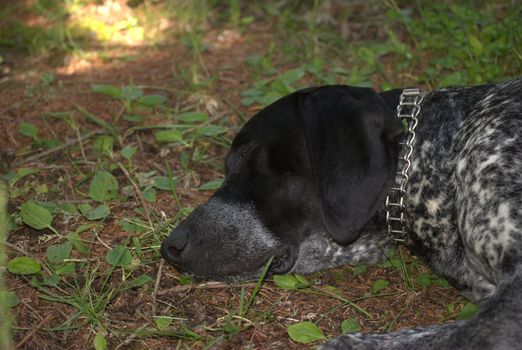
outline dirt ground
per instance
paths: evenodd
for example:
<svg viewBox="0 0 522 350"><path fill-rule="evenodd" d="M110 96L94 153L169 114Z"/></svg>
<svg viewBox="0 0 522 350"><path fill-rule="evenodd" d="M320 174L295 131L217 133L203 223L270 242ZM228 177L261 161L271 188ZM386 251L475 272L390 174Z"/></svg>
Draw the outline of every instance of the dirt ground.
<svg viewBox="0 0 522 350"><path fill-rule="evenodd" d="M40 172L23 181L25 192L10 201L9 208L13 213L32 196L35 184L48 184L50 190L38 199L78 203L86 200L77 192L83 178L73 170L72 161L82 159L79 147L47 153L18 132L20 123L29 122L39 127L41 138L57 138L64 142L76 139L76 133L63 121L42 119L44 113L71 111L80 117L77 106L81 106L97 117L109 122L122 113L120 102L90 92L92 84L126 85L131 81L146 91L168 97L167 105L178 110L189 110L195 107L214 116L223 116L230 137L259 107L241 105L241 92L252 86L252 72L245 62L247 57L264 52L271 41L279 39L270 22L256 21L243 32L209 26L203 40L211 45L202 55L208 75L214 78L213 84L199 91L189 88L180 74L194 58L186 47L175 41L156 46L139 46L103 47L104 55L67 56L50 54L43 58L15 50L5 51L0 87L0 158L0 174L22 167L38 168ZM236 284L200 282L184 285L179 283L180 274L173 268L162 263L157 252L139 269L157 281L138 288L125 290L115 296L98 317L114 331L107 336L110 349L187 349L191 348L234 349L300 349L307 346L293 342L286 333L288 325L305 320L314 321L329 338L339 334L342 320L357 318L363 331L385 331L452 320L465 302L452 287L431 286L427 288L405 284L401 269L388 266L369 267L367 272L354 277L354 268L349 266L308 277L317 288L286 292L267 279L238 331L229 330L229 324L237 325L240 317L233 314L240 306L242 287L250 295L256 283ZM21 303L12 310L16 320L13 331L16 349L92 349L95 326L82 318L72 326L63 323L77 311L74 307L42 298L41 292L31 286L31 278L6 274L8 288L16 293ZM176 175L186 178L185 185L178 188L181 204L194 207L205 201L210 193L197 191L199 185L221 176L221 161L227 148L213 145L207 149L208 162L194 164L192 174L184 174L180 161L180 148L162 148L147 130L129 131L130 123L120 118L117 123L125 141L139 146L140 151L133 160L133 167L143 170L155 170L165 176L164 161L168 162ZM58 241L47 231L38 231L19 224L9 235L7 248L10 257L25 255L44 259L47 245ZM112 246L125 240L128 236L117 224L119 218L132 213L138 202L114 203L112 214L97 231L100 240ZM173 316L172 328L176 330L188 329L199 335L200 339L183 339L187 334L147 334L157 314ZM149 211L158 219L162 212L168 217L174 217L180 209L169 192L160 192L155 203L149 203ZM325 293L314 292L326 286L336 287L346 299L357 300L357 304L371 314L372 319ZM404 261L418 273L428 271L403 249ZM69 232L79 223L65 220L53 223L60 232ZM377 279L386 279L390 284L379 293L372 293L372 287ZM292 63L276 55L273 65L282 70L292 67ZM53 72L54 80L49 86L42 86L40 78L43 72ZM98 125L82 121L82 133L100 132ZM91 244L91 256L105 256L106 249L98 244ZM162 116L152 113L142 125L154 125L162 122ZM111 281L122 279L121 272L113 272ZM101 281L94 281L91 288L95 290ZM118 178L125 179L124 174L117 172ZM85 168L96 164L80 164ZM100 270L108 269L101 263Z"/></svg>

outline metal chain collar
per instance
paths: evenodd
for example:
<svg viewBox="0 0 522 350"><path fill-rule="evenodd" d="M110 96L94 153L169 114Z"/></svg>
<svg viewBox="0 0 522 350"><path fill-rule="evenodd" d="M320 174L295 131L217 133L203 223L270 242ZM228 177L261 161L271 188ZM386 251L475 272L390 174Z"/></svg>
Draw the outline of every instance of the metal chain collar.
<svg viewBox="0 0 522 350"><path fill-rule="evenodd" d="M400 97L399 104L397 107L397 117L406 122L408 129L406 133L406 140L399 144L401 148L399 156L398 168L395 186L390 189L385 202L386 214L386 218L388 233L393 240L397 242L405 242L406 238L405 217L404 209L405 205L406 187L409 179L408 175L411 166L411 162L410 158L414 150L413 145L416 136L415 132L418 122L418 115L420 111L422 101L424 96L418 88L412 89L404 89Z"/></svg>

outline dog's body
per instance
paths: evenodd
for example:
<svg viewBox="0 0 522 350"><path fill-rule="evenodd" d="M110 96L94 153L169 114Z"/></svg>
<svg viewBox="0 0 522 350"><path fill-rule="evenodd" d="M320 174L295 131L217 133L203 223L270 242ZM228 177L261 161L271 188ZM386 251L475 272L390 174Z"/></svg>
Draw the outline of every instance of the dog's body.
<svg viewBox="0 0 522 350"><path fill-rule="evenodd" d="M171 264L203 277L241 279L257 276L269 257L275 256L272 273L292 272L305 273L350 263L379 261L390 242L384 218L384 198L395 180L402 126L394 114L401 90L377 94L368 89L332 86L297 92L271 105L250 120L236 138L226 161L226 180L222 188L205 204L200 207L163 242L162 254ZM522 78L507 83L464 88L453 88L427 93L422 104L406 196L407 245L439 274L445 277L468 297L483 304L478 315L467 321L424 327L384 334L343 335L325 345L324 349L518 349L522 344Z"/></svg>

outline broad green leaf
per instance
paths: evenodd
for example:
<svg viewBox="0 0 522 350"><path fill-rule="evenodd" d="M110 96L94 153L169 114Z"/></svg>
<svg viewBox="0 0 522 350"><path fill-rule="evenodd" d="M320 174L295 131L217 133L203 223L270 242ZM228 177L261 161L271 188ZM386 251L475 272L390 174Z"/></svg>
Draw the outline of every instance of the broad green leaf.
<svg viewBox="0 0 522 350"><path fill-rule="evenodd" d="M87 231L95 227L96 225L97 224L85 223L87 224L83 224L79 226L78 226L74 232L74 233L79 234L83 232Z"/></svg>
<svg viewBox="0 0 522 350"><path fill-rule="evenodd" d="M16 306L20 303L20 301L16 294L13 292L4 290L0 290L0 305L4 306L8 308L12 308Z"/></svg>
<svg viewBox="0 0 522 350"><path fill-rule="evenodd" d="M49 187L47 187L47 184L45 184L35 185L34 190L37 195L45 194L49 193ZM56 213L51 209L51 210L40 202L38 204L47 209L52 214ZM53 203L51 204L57 207L57 205ZM45 203L49 203L47 202L42 202Z"/></svg>
<svg viewBox="0 0 522 350"><path fill-rule="evenodd" d="M46 202L42 201L35 201L33 202L47 210L52 215L56 214L59 211L60 207L55 203L51 201Z"/></svg>
<svg viewBox="0 0 522 350"><path fill-rule="evenodd" d="M142 192L144 199L150 202L155 202L157 197L157 193L155 188L153 187L149 187Z"/></svg>
<svg viewBox="0 0 522 350"><path fill-rule="evenodd" d="M131 254L127 247L121 245L117 245L116 247L107 253L106 258L107 263L113 266L121 267L125 267L129 265L132 259Z"/></svg>
<svg viewBox="0 0 522 350"><path fill-rule="evenodd" d="M475 315L479 310L479 306L471 302L467 302L464 306L456 316L455 318L458 320L463 320L468 319Z"/></svg>
<svg viewBox="0 0 522 350"><path fill-rule="evenodd" d="M19 133L25 136L30 137L36 139L37 137L38 131L39 129L34 124L25 122L22 122L19 127Z"/></svg>
<svg viewBox="0 0 522 350"><path fill-rule="evenodd" d="M154 281L152 277L148 275L144 274L142 274L136 278L129 281L128 282L126 286L126 288L136 288L144 285L153 281Z"/></svg>
<svg viewBox="0 0 522 350"><path fill-rule="evenodd" d="M81 105L75 104L75 107L85 116L86 120L100 126L109 131L113 130L113 126L112 126L104 120L103 119L98 117L91 113L83 107Z"/></svg>
<svg viewBox="0 0 522 350"><path fill-rule="evenodd" d="M436 278L432 280L432 283L437 286L444 288L448 288L450 286L447 280L443 278Z"/></svg>
<svg viewBox="0 0 522 350"><path fill-rule="evenodd" d="M63 212L69 215L78 215L79 213L77 208L76 205L75 205L71 203L64 203L61 208Z"/></svg>
<svg viewBox="0 0 522 350"><path fill-rule="evenodd" d="M35 229L40 230L51 227L52 220L52 216L50 212L46 209L32 201L28 201L21 205L21 216L24 223L31 227Z"/></svg>
<svg viewBox="0 0 522 350"><path fill-rule="evenodd" d="M151 107L159 105L164 104L167 99L165 96L159 95L146 95L141 97L136 101L140 104L146 106Z"/></svg>
<svg viewBox="0 0 522 350"><path fill-rule="evenodd" d="M250 97L255 97L263 95L266 92L261 89L257 88L249 88L251 89L244 90L241 94L241 96Z"/></svg>
<svg viewBox="0 0 522 350"><path fill-rule="evenodd" d="M434 285L445 288L450 286L449 285L449 284L446 280L435 275L427 272L426 272L419 274L416 278L416 280L417 284L418 284L424 288Z"/></svg>
<svg viewBox="0 0 522 350"><path fill-rule="evenodd" d="M12 171L2 176L3 179L9 182L11 183L9 184L14 184L21 179L27 176L38 173L39 171L38 169L32 168L20 168L15 171Z"/></svg>
<svg viewBox="0 0 522 350"><path fill-rule="evenodd" d="M18 175L18 179L20 179L29 175L34 174L39 172L39 170L34 168L19 168L17 171Z"/></svg>
<svg viewBox="0 0 522 350"><path fill-rule="evenodd" d="M131 115L125 114L123 117L124 120L134 123L139 123L143 121L143 116L139 115Z"/></svg>
<svg viewBox="0 0 522 350"><path fill-rule="evenodd" d="M397 268L402 268L403 266L403 261L400 259L391 259L389 260L392 267Z"/></svg>
<svg viewBox="0 0 522 350"><path fill-rule="evenodd" d="M286 84L289 85L293 84L293 83L298 81L304 77L305 73L305 69L303 68L295 68L297 69L292 69L285 72L281 75L279 79Z"/></svg>
<svg viewBox="0 0 522 350"><path fill-rule="evenodd" d="M208 182L202 185L197 189L200 191L206 191L215 190L219 189L222 185L224 181L224 179L217 179Z"/></svg>
<svg viewBox="0 0 522 350"><path fill-rule="evenodd" d="M392 249L387 249L384 253L387 258L390 259L397 257L397 250L394 248L390 248Z"/></svg>
<svg viewBox="0 0 522 350"><path fill-rule="evenodd" d="M369 66L375 66L377 63L377 56L375 52L370 49L366 47L360 47L357 51L357 57L365 64Z"/></svg>
<svg viewBox="0 0 522 350"><path fill-rule="evenodd" d="M171 324L172 322L172 318L167 316L159 316L155 318L155 322L156 326L159 330L164 330L168 328Z"/></svg>
<svg viewBox="0 0 522 350"><path fill-rule="evenodd" d="M88 249L81 239L81 238L77 232L71 232L64 237L73 245L76 250L83 254L87 254L89 250Z"/></svg>
<svg viewBox="0 0 522 350"><path fill-rule="evenodd" d="M44 279L42 282L43 285L54 287L57 286L60 281L60 276L57 274L53 274L45 278Z"/></svg>
<svg viewBox="0 0 522 350"><path fill-rule="evenodd" d="M455 311L455 304L451 303L446 306L447 311L449 314L453 314Z"/></svg>
<svg viewBox="0 0 522 350"><path fill-rule="evenodd" d="M138 225L135 221L138 219L134 219L130 220L124 218L119 220L118 225L126 232L131 234L140 233L145 231L145 229L142 225Z"/></svg>
<svg viewBox="0 0 522 350"><path fill-rule="evenodd" d="M97 333L94 338L94 339L93 343L95 350L106 350L107 348L107 341L104 335L100 333Z"/></svg>
<svg viewBox="0 0 522 350"><path fill-rule="evenodd" d="M139 98L143 95L143 91L139 88L134 86L124 86L121 91L121 98L122 98L126 100L136 100Z"/></svg>
<svg viewBox="0 0 522 350"><path fill-rule="evenodd" d="M276 285L280 288L287 290L291 290L304 289L310 287L312 283L306 280L303 276L299 275L292 275L286 274L288 275L273 275L273 279Z"/></svg>
<svg viewBox="0 0 522 350"><path fill-rule="evenodd" d="M251 66L255 67L263 63L263 57L258 55L250 55L245 59L245 63L246 63Z"/></svg>
<svg viewBox="0 0 522 350"><path fill-rule="evenodd" d="M93 146L92 145L93 150L100 154L109 155L107 156L112 156L113 152L113 150L114 138L110 136L104 135L100 135L94 139Z"/></svg>
<svg viewBox="0 0 522 350"><path fill-rule="evenodd" d="M172 178L171 180L167 177L163 176L155 176L153 179L153 185L156 189L163 190L168 190L168 191L172 190L170 181L172 181L172 183L175 188L176 184L176 178Z"/></svg>
<svg viewBox="0 0 522 350"><path fill-rule="evenodd" d="M331 285L326 285L321 287L321 289L322 289L333 295L343 296L342 295L342 290L338 288Z"/></svg>
<svg viewBox="0 0 522 350"><path fill-rule="evenodd" d="M361 264L356 266L355 266L353 270L353 277L355 277L364 273L367 271L367 266L365 264Z"/></svg>
<svg viewBox="0 0 522 350"><path fill-rule="evenodd" d="M155 133L155 137L156 141L161 142L182 142L183 140L183 136L182 132L176 129L168 129L170 130L165 130L159 131Z"/></svg>
<svg viewBox="0 0 522 350"><path fill-rule="evenodd" d="M43 286L41 282L40 282L36 276L33 276L31 279L31 286L34 288L41 288Z"/></svg>
<svg viewBox="0 0 522 350"><path fill-rule="evenodd" d="M73 262L69 262L55 266L55 270L56 274L61 275L70 275L74 273L75 271L75 263Z"/></svg>
<svg viewBox="0 0 522 350"><path fill-rule="evenodd" d="M37 145L41 145L43 147L47 149L50 149L58 146L62 143L59 140L55 139L40 139L37 141Z"/></svg>
<svg viewBox="0 0 522 350"><path fill-rule="evenodd" d="M178 283L181 285L189 285L193 283L193 279L192 276L184 275L178 277Z"/></svg>
<svg viewBox="0 0 522 350"><path fill-rule="evenodd" d="M286 85L282 80L278 79L273 82L270 87L272 91L274 91L280 94L285 95L291 92L292 90L291 86L290 85Z"/></svg>
<svg viewBox="0 0 522 350"><path fill-rule="evenodd" d="M389 259L382 264L382 266L387 267L401 268L402 266L402 262L400 259L394 258L390 258L392 259Z"/></svg>
<svg viewBox="0 0 522 350"><path fill-rule="evenodd" d="M95 208L88 204L81 204L77 207L80 211L87 219L92 221L106 218L110 213L110 212L109 208L105 205L101 205Z"/></svg>
<svg viewBox="0 0 522 350"><path fill-rule="evenodd" d="M122 92L120 88L117 87L112 85L96 84L91 86L91 91L95 93L98 93L106 95L117 98L119 98L122 96Z"/></svg>
<svg viewBox="0 0 522 350"><path fill-rule="evenodd" d="M272 91L266 94L261 98L256 100L256 101L265 106L270 104L274 102L282 97L282 95L276 92L272 92Z"/></svg>
<svg viewBox="0 0 522 350"><path fill-rule="evenodd" d="M259 98L251 97L245 97L247 98L242 98L240 102L241 102L241 104L245 106L249 106L256 102L258 99Z"/></svg>
<svg viewBox="0 0 522 350"><path fill-rule="evenodd" d="M387 280L383 279L378 279L374 284L372 287L372 293L376 294L380 292L381 290L385 289L388 285L389 284Z"/></svg>
<svg viewBox="0 0 522 350"><path fill-rule="evenodd" d="M416 281L418 285L424 288L431 286L432 282L431 274L427 272L425 272L420 274L416 277Z"/></svg>
<svg viewBox="0 0 522 350"><path fill-rule="evenodd" d="M207 114L203 112L185 112L187 113L178 114L177 119L185 123L190 123L188 124L195 123L204 122L208 120L209 119Z"/></svg>
<svg viewBox="0 0 522 350"><path fill-rule="evenodd" d="M123 148L120 153L121 153L122 157L123 157L128 160L130 160L133 156L137 150L138 148L134 146L127 146Z"/></svg>
<svg viewBox="0 0 522 350"><path fill-rule="evenodd" d="M298 282L293 275L274 275L273 278L275 284L280 288L287 290L296 290Z"/></svg>
<svg viewBox="0 0 522 350"><path fill-rule="evenodd" d="M68 259L70 256L72 249L72 243L70 242L63 242L65 243L55 245L51 245L47 247L47 257L48 261L52 264L55 264L62 263L64 259Z"/></svg>
<svg viewBox="0 0 522 350"><path fill-rule="evenodd" d="M39 262L29 257L23 256L21 257L17 257L9 261L7 267L8 271L14 274L27 275L36 274L41 272L41 266Z"/></svg>
<svg viewBox="0 0 522 350"><path fill-rule="evenodd" d="M17 229L18 226L15 221L13 217L13 215L11 215L7 217L6 229L7 231L5 232L10 232L16 229ZM1 197L1 192L0 195Z"/></svg>
<svg viewBox="0 0 522 350"><path fill-rule="evenodd" d="M198 134L210 137L216 136L220 134L222 134L228 131L228 129L224 127L218 125L214 125L213 124L209 125L206 125L196 129L196 130Z"/></svg>
<svg viewBox="0 0 522 350"><path fill-rule="evenodd" d="M94 200L100 202L104 202L116 198L118 194L119 187L117 179L110 173L106 171L100 171L96 173L91 182L89 189L89 197Z"/></svg>
<svg viewBox="0 0 522 350"><path fill-rule="evenodd" d="M480 55L483 51L483 46L479 39L477 37L470 33L469 35L468 33L468 41L473 50L476 55Z"/></svg>
<svg viewBox="0 0 522 350"><path fill-rule="evenodd" d="M455 72L446 76L438 85L439 87L443 87L459 85L462 81L462 74L459 72Z"/></svg>
<svg viewBox="0 0 522 350"><path fill-rule="evenodd" d="M305 286L307 287L312 285L312 283L307 280L304 276L299 274L295 274L294 276L298 282L300 286Z"/></svg>
<svg viewBox="0 0 522 350"><path fill-rule="evenodd" d="M358 332L362 329L358 320L354 318L349 318L351 319L346 319L342 321L341 325L341 329L343 334L348 333L354 333Z"/></svg>
<svg viewBox="0 0 522 350"><path fill-rule="evenodd" d="M291 339L296 342L306 344L311 343L317 341L326 339L323 333L314 323L308 321L304 321L288 326L288 333Z"/></svg>
<svg viewBox="0 0 522 350"><path fill-rule="evenodd" d="M138 259L142 257L143 256L142 247L142 243L141 239L137 237L133 237L132 240L133 245L135 250L135 252L138 257Z"/></svg>

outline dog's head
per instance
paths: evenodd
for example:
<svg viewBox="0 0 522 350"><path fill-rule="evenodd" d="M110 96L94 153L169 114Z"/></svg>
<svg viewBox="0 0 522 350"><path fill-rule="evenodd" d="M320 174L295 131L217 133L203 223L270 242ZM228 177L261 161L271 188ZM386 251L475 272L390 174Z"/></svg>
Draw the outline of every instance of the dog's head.
<svg viewBox="0 0 522 350"><path fill-rule="evenodd" d="M382 207L385 195L394 178L398 151L398 139L402 131L402 124L393 115L400 91L377 94L372 89L343 86L327 86L302 90L285 97L262 110L247 122L233 141L232 147L225 160L225 180L221 188L205 203L197 208L162 242L161 253L166 260L177 268L205 278L245 279L257 276L270 258L274 256L270 271L274 273L297 272L306 273L365 258L371 260L375 258L378 240L367 233L378 209Z"/></svg>

